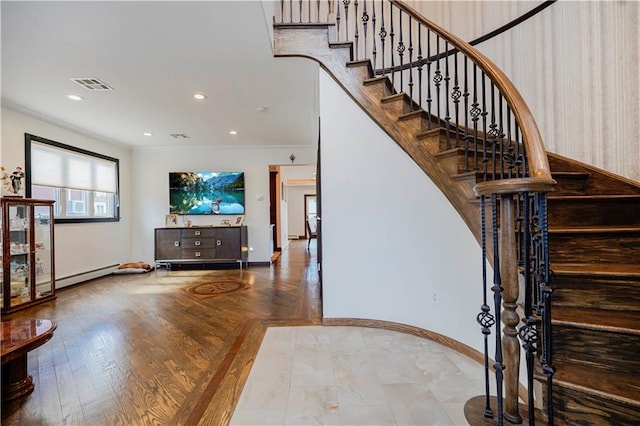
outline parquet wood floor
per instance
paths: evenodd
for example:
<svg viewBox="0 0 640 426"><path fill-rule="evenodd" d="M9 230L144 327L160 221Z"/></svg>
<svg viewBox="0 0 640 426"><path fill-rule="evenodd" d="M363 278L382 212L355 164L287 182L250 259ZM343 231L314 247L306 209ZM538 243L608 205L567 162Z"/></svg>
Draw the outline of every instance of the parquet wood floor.
<svg viewBox="0 0 640 426"><path fill-rule="evenodd" d="M57 321L58 327L52 340L29 354L28 369L34 380L35 390L26 400L2 405L2 425L224 425L229 421L267 326L278 324L286 325L321 324L321 307L314 242L309 253L305 240L293 241L272 266L218 271L159 271L141 275L113 275L61 290L56 300L3 318L3 319L44 318ZM245 289L209 298L199 298L184 290L189 284L203 279L202 273L215 277L240 278L247 284Z"/></svg>

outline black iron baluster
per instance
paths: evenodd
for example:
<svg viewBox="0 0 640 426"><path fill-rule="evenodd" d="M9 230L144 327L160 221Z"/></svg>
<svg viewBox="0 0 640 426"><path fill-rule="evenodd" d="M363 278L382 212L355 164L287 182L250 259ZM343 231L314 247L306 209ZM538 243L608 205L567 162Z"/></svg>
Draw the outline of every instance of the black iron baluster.
<svg viewBox="0 0 640 426"><path fill-rule="evenodd" d="M514 178L515 157L514 153L512 136L511 131L511 109L507 106L507 116L506 120L507 126L507 142L508 146L507 151L504 155L505 163L506 161L508 171L507 174L507 178Z"/></svg>
<svg viewBox="0 0 640 426"><path fill-rule="evenodd" d="M470 113L469 106L469 96L470 96L468 84L468 59L465 55L464 60L464 95L463 93L464 101L464 129L464 138L465 172L470 172L469 157L469 124L468 122Z"/></svg>
<svg viewBox="0 0 640 426"><path fill-rule="evenodd" d="M432 129L432 104L431 81L431 66L432 62L431 57L431 31L427 27L427 90L427 106L428 126L428 130Z"/></svg>
<svg viewBox="0 0 640 426"><path fill-rule="evenodd" d="M367 5L366 0L364 0L363 3L363 16L362 14L363 30L364 35L363 38L363 46L364 58L368 58L367 41L368 36L367 33L367 28L368 22L370 18L368 13L367 10Z"/></svg>
<svg viewBox="0 0 640 426"><path fill-rule="evenodd" d="M535 425L535 413L533 387L533 379L534 355L537 350L536 346L537 340L536 322L533 316L533 301L532 295L534 291L531 272L531 253L530 249L531 239L530 214L530 196L528 193L522 194L522 214L523 224L521 228L521 246L523 250L522 255L522 265L525 284L524 317L522 320L524 325L517 331L522 342L526 358L529 421L529 425Z"/></svg>
<svg viewBox="0 0 640 426"><path fill-rule="evenodd" d="M450 78L449 61L449 55L445 55L445 72L444 76L445 88L445 93L448 95L444 97L445 105L445 115L446 141L446 145L447 149L451 149L451 138L450 131L451 133L450 119L451 121L450 112L450 104L448 99ZM445 40L445 52L449 51L448 50L448 41Z"/></svg>
<svg viewBox="0 0 640 426"><path fill-rule="evenodd" d="M478 98L477 88L478 84L477 79L477 66L474 62L473 67L473 99L472 108L470 112L472 118L473 124L474 155L474 171L479 171L478 156L478 123L479 117L482 111L479 107Z"/></svg>
<svg viewBox="0 0 640 426"><path fill-rule="evenodd" d="M403 63L403 57L405 49L405 46L403 42L403 13L402 9L399 9L399 29L400 33L399 38L399 42L397 47L397 51L399 56L400 66L400 92L404 92L403 79L404 72L403 69L404 68Z"/></svg>
<svg viewBox="0 0 640 426"><path fill-rule="evenodd" d="M344 12L345 30L344 39L345 41L349 41L349 29L348 31L349 23L349 16L348 12L350 1L351 0L343 0L344 8Z"/></svg>
<svg viewBox="0 0 640 426"><path fill-rule="evenodd" d="M542 313L543 347L542 358L541 362L543 371L547 377L547 396L546 394L548 424L552 426L554 422L553 403L553 377L555 370L552 364L552 333L550 296L552 291L550 285L552 274L549 268L548 239L547 206L547 198L545 193L539 193L535 195L538 199L538 214L540 223L541 241L542 248L541 248L543 279L541 283L543 312Z"/></svg>
<svg viewBox="0 0 640 426"><path fill-rule="evenodd" d="M500 327L501 327L501 319L502 289L500 270L500 259L498 243L497 204L497 195L492 193L492 225L493 241L494 263L494 284L492 288L494 300L496 345L495 343L495 361L494 366L496 381L498 419L497 420L497 425L502 426L504 421L503 404L503 372L504 368L502 352L502 343Z"/></svg>
<svg viewBox="0 0 640 426"><path fill-rule="evenodd" d="M320 7L321 3L319 2L322 0L317 0L316 3L316 14L317 12L316 18L316 22L319 23L320 21ZM330 8L331 2L328 2L328 12L330 15L331 11L331 6Z"/></svg>
<svg viewBox="0 0 640 426"><path fill-rule="evenodd" d="M488 174L487 141L487 119L486 94L485 74L483 71L481 76L482 86L481 88L482 92L482 129L483 135L482 139L483 145L482 149L483 175L483 182L488 180L487 172Z"/></svg>
<svg viewBox="0 0 640 426"><path fill-rule="evenodd" d="M493 81L491 83L491 123L489 126L489 130L488 135L490 139L491 150L492 166L492 179L497 179L497 149L496 145L498 134L496 119L495 90L495 85Z"/></svg>
<svg viewBox="0 0 640 426"><path fill-rule="evenodd" d="M409 14L409 45L408 49L409 55L409 84L408 82L409 90L409 96L411 100L411 110L413 111L415 108L415 104L413 94L413 88L414 84L413 79L413 71L414 67L413 62L413 39L412 24L413 18Z"/></svg>
<svg viewBox="0 0 640 426"><path fill-rule="evenodd" d="M302 23L303 11L303 4L302 0L298 0L299 4L299 23Z"/></svg>
<svg viewBox="0 0 640 426"><path fill-rule="evenodd" d="M376 17L375 0L372 0L372 14L371 18L372 26L371 32L372 36L372 54L373 64L372 64L374 71L374 75L377 73L375 73L377 62L377 57L376 34Z"/></svg>
<svg viewBox="0 0 640 426"><path fill-rule="evenodd" d="M485 388L485 406L483 414L486 418L493 418L493 413L491 409L490 394L489 351L488 338L491 333L491 328L495 323L494 317L490 312L490 307L487 300L487 270L486 265L487 261L486 236L486 207L485 196L481 195L481 237L482 259L482 286L483 302L481 306L481 311L477 316L477 321L481 326L481 331L484 337L484 366Z"/></svg>
<svg viewBox="0 0 640 426"><path fill-rule="evenodd" d="M384 10L384 3L381 3L381 27L379 32L379 36L381 41L381 51L382 49L381 56L382 57L381 64L381 68L384 75L385 71L385 41L387 33L385 26L384 15L385 17Z"/></svg>
<svg viewBox="0 0 640 426"><path fill-rule="evenodd" d="M391 76L392 86L395 90L395 75L396 69L395 71L394 50L394 28L393 9L393 5L391 2L389 12L390 18L390 41L391 47L390 45L391 61Z"/></svg>
<svg viewBox="0 0 640 426"><path fill-rule="evenodd" d="M460 99L462 95L459 84L458 67L458 53L454 53L454 85L452 93L452 98L454 103L455 123L455 147L459 147L460 122L459 121L459 107Z"/></svg>
<svg viewBox="0 0 640 426"><path fill-rule="evenodd" d="M501 178L505 178L504 174L504 155L505 135L504 131L503 110L504 105L505 107L505 102L502 92L499 95L499 126L500 132L499 139L500 147L501 169Z"/></svg>
<svg viewBox="0 0 640 426"><path fill-rule="evenodd" d="M422 39L421 34L422 24L418 22L418 53L417 57L418 85L418 108L422 108L422 96L423 92L422 81L422 75L424 63L424 59L422 55Z"/></svg>
<svg viewBox="0 0 640 426"><path fill-rule="evenodd" d="M293 23L293 0L290 0L289 4L290 18L290 23Z"/></svg>
<svg viewBox="0 0 640 426"><path fill-rule="evenodd" d="M434 80L436 92L436 102L437 120L440 120L442 116L440 108L441 108L440 93L440 87L443 77L440 68L440 37L441 36L437 35L436 40L436 69L434 77Z"/></svg>
<svg viewBox="0 0 640 426"><path fill-rule="evenodd" d="M340 33L340 23L341 19L340 10L341 10L339 4L336 4L336 35L337 41L340 41L341 40Z"/></svg>
<svg viewBox="0 0 640 426"><path fill-rule="evenodd" d="M284 23L284 8L285 0L280 0L280 23Z"/></svg>
<svg viewBox="0 0 640 426"><path fill-rule="evenodd" d="M354 40L355 54L354 59L357 60L359 59L359 35L358 14L358 0L354 0Z"/></svg>

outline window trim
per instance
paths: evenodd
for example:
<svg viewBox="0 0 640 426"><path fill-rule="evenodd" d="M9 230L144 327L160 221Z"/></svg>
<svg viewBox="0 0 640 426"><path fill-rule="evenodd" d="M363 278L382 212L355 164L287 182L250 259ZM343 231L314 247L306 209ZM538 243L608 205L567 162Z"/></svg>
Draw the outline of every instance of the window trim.
<svg viewBox="0 0 640 426"><path fill-rule="evenodd" d="M30 198L32 189L31 186L31 142L35 142L52 146L62 150L65 150L114 162L116 166L116 187L114 211L114 217L107 217L61 218L54 218L54 223L75 223L108 222L120 222L120 199L119 172L119 159L111 157L51 140L27 133L25 133L25 191L26 197Z"/></svg>

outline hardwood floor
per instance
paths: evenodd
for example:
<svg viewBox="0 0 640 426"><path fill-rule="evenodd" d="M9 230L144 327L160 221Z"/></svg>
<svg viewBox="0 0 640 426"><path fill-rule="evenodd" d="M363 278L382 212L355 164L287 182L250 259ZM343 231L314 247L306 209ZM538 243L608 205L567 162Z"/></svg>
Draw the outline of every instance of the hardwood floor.
<svg viewBox="0 0 640 426"><path fill-rule="evenodd" d="M228 424L267 326L277 324L288 325L321 324L321 307L314 242L308 252L306 240L293 241L272 266L213 271L191 270L160 271L139 275L112 275L59 291L57 300L16 313L1 319L41 318L54 320L58 325L54 338L29 354L28 369L35 382L35 392L21 401L2 405L2 425L163 425ZM185 291L189 285L213 279L235 281L240 277L244 288L212 297L202 297Z"/></svg>

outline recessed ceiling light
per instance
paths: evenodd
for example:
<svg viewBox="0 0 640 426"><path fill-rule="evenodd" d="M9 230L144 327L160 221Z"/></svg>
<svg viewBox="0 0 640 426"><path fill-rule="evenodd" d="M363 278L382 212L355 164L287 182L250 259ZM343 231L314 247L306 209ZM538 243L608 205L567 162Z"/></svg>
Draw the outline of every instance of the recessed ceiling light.
<svg viewBox="0 0 640 426"><path fill-rule="evenodd" d="M231 135L237 135L238 133L237 131L233 130L228 133Z"/></svg>
<svg viewBox="0 0 640 426"><path fill-rule="evenodd" d="M75 101L82 101L83 99L82 97L74 94L70 94L66 96L68 98Z"/></svg>
<svg viewBox="0 0 640 426"><path fill-rule="evenodd" d="M146 136L152 136L153 134L149 132L144 132L143 135Z"/></svg>
<svg viewBox="0 0 640 426"><path fill-rule="evenodd" d="M261 106L259 107L258 107L255 109L259 112L265 112L267 111L267 107Z"/></svg>
<svg viewBox="0 0 640 426"><path fill-rule="evenodd" d="M193 96L194 99L199 100L203 100L207 99L207 96L205 94L199 93L195 93Z"/></svg>

